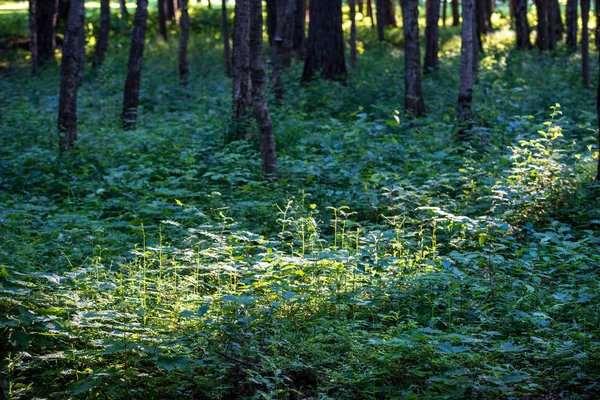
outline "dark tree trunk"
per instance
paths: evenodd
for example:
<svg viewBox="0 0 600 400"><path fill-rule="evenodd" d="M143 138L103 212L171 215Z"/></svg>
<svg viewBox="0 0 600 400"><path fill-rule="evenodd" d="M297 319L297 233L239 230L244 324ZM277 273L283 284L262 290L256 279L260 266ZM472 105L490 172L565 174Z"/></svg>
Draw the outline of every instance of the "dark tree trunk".
<svg viewBox="0 0 600 400"><path fill-rule="evenodd" d="M320 71L323 78L345 81L347 73L344 52L344 44L342 28L342 23L341 0L311 0L310 9L310 14L309 33L307 41L305 62L303 72L302 80L306 82L311 80L316 73Z"/></svg>
<svg viewBox="0 0 600 400"><path fill-rule="evenodd" d="M100 66L103 62L106 54L109 40L110 24L110 19L111 15L110 10L110 0L101 0L101 13L100 30L95 51L95 62L96 66Z"/></svg>
<svg viewBox="0 0 600 400"><path fill-rule="evenodd" d="M511 22L515 20L516 16L516 8L517 8L516 4L516 0L509 0L509 13Z"/></svg>
<svg viewBox="0 0 600 400"><path fill-rule="evenodd" d="M548 10L547 3L552 0L535 0L538 21L537 22L537 36L536 43L538 47L541 51L546 51L550 49L549 40L549 25Z"/></svg>
<svg viewBox="0 0 600 400"><path fill-rule="evenodd" d="M252 104L251 95L250 54L249 45L250 23L250 2L255 0L236 0L233 32L232 71L232 83L233 111L235 132L232 138L234 140L248 140L251 136L244 121Z"/></svg>
<svg viewBox="0 0 600 400"><path fill-rule="evenodd" d="M597 114L597 118L598 124L597 122L598 139L597 141L598 149L600 149L600 67L599 69L598 76L597 91L596 106ZM600 153L598 156L596 181L600 183ZM599 54L599 66L600 64L600 52Z"/></svg>
<svg viewBox="0 0 600 400"><path fill-rule="evenodd" d="M517 39L517 47L521 49L527 49L531 48L531 44L529 36L529 27L527 19L527 0L514 0L515 10L516 31Z"/></svg>
<svg viewBox="0 0 600 400"><path fill-rule="evenodd" d="M577 45L577 38L578 26L577 18L578 20L577 0L567 0L566 11L566 43L567 47L571 49L575 49Z"/></svg>
<svg viewBox="0 0 600 400"><path fill-rule="evenodd" d="M479 62L479 55L483 50L481 34L479 30L476 16L477 8L477 1L475 0L473 2L473 9L472 13L473 17L472 23L473 25L471 29L474 35L473 40L474 45L472 46L473 52L472 62L473 64L473 80L476 84Z"/></svg>
<svg viewBox="0 0 600 400"><path fill-rule="evenodd" d="M441 0L443 1L442 16L442 24L445 28L446 25L447 13L447 5L448 1L446 0Z"/></svg>
<svg viewBox="0 0 600 400"><path fill-rule="evenodd" d="M262 29L262 1L258 0L249 0L250 4L250 19L249 42L250 63L252 86L252 98L254 113L254 117L258 126L260 134L260 147L263 175L266 179L273 180L277 180L278 170L273 127L268 108L266 99L265 66L264 68Z"/></svg>
<svg viewBox="0 0 600 400"><path fill-rule="evenodd" d="M384 26L385 28L384 20L383 3L388 0L376 0L376 13L377 25L378 39L381 43L385 40L384 33Z"/></svg>
<svg viewBox="0 0 600 400"><path fill-rule="evenodd" d="M120 8L121 17L127 19L129 18L129 13L126 4L126 0L119 0L119 4Z"/></svg>
<svg viewBox="0 0 600 400"><path fill-rule="evenodd" d="M549 28L548 33L549 43L548 45L550 50L555 49L557 40L556 11L557 11L553 0L545 0L548 8L548 26Z"/></svg>
<svg viewBox="0 0 600 400"><path fill-rule="evenodd" d="M484 34L488 32L487 19L487 12L488 14L487 5L488 5L487 0L475 0L475 11L477 23L477 31L479 35Z"/></svg>
<svg viewBox="0 0 600 400"><path fill-rule="evenodd" d="M178 5L177 0L165 0L166 7L165 10L167 20L171 20L175 19L176 23L179 23L178 9Z"/></svg>
<svg viewBox="0 0 600 400"><path fill-rule="evenodd" d="M485 2L485 17L486 29L485 31L486 33L492 30L492 23L491 19L494 10L495 4L495 0L484 0Z"/></svg>
<svg viewBox="0 0 600 400"><path fill-rule="evenodd" d="M221 24L224 47L224 60L225 70L226 76L231 76L231 53L230 49L229 28L228 21L227 2L226 0L222 0L221 13Z"/></svg>
<svg viewBox="0 0 600 400"><path fill-rule="evenodd" d="M589 57L589 31L588 26L589 18L590 0L581 0L582 26L581 40L582 54L582 72L583 82L585 87L590 87Z"/></svg>
<svg viewBox="0 0 600 400"><path fill-rule="evenodd" d="M70 6L70 0L59 0L58 2L58 6L57 17L58 21L64 21L66 22L68 17Z"/></svg>
<svg viewBox="0 0 600 400"><path fill-rule="evenodd" d="M166 22L167 17L166 16L166 7L167 9L166 2L168 0L159 0L157 1L158 11L159 33L166 42L168 39L167 29Z"/></svg>
<svg viewBox="0 0 600 400"><path fill-rule="evenodd" d="M294 47L294 34L297 0L277 0L277 16L276 41L281 42L276 44L278 51L278 60L282 68L287 70L291 65L292 54Z"/></svg>
<svg viewBox="0 0 600 400"><path fill-rule="evenodd" d="M189 69L187 57L187 50L189 35L189 24L190 26L187 0L181 0L181 17L180 21L181 33L179 49L179 68L180 82L184 85L186 85L188 81Z"/></svg>
<svg viewBox="0 0 600 400"><path fill-rule="evenodd" d="M295 54L297 58L302 59L304 58L305 32L306 13L305 4L304 0L296 0L296 12L294 18L293 48Z"/></svg>
<svg viewBox="0 0 600 400"><path fill-rule="evenodd" d="M425 108L421 84L420 47L418 23L418 0L402 0L402 8L405 60L405 110L418 118L425 115Z"/></svg>
<svg viewBox="0 0 600 400"><path fill-rule="evenodd" d="M396 26L397 22L396 23L395 6L395 0L384 0L383 3L383 21L384 25L389 26Z"/></svg>
<svg viewBox="0 0 600 400"><path fill-rule="evenodd" d="M372 0L367 0L367 14L371 21L371 26L374 27L376 26L374 19L373 8L372 4Z"/></svg>
<svg viewBox="0 0 600 400"><path fill-rule="evenodd" d="M135 14L133 31L128 64L128 69L124 93L124 99L122 117L122 124L124 129L128 130L132 130L136 128L138 109L141 72L143 58L145 39L145 35L148 11L148 0L138 0Z"/></svg>
<svg viewBox="0 0 600 400"><path fill-rule="evenodd" d="M474 0L473 9L474 19L473 26L473 30L475 33L475 49L477 49L477 52L483 52L482 33L482 27L485 22L483 17L482 19L482 14L478 12L480 6L482 6L485 0ZM478 56L474 58L474 65L478 63L476 61L478 58Z"/></svg>
<svg viewBox="0 0 600 400"><path fill-rule="evenodd" d="M31 63L31 70L33 75L39 66L38 43L38 38L37 34L38 30L37 23L37 8L38 0L29 0L29 31L30 41Z"/></svg>
<svg viewBox="0 0 600 400"><path fill-rule="evenodd" d="M599 2L600 0L596 0L595 5L596 25L595 36L595 40L596 48L599 49L600 47L600 9Z"/></svg>
<svg viewBox="0 0 600 400"><path fill-rule="evenodd" d="M273 42L275 35L277 27L277 0L266 0L267 20L267 33L270 46L273 46Z"/></svg>
<svg viewBox="0 0 600 400"><path fill-rule="evenodd" d="M475 46L474 41L474 28L473 24L475 19L473 14L474 10L474 0L462 0L462 8L463 22L461 32L461 61L460 84L458 103L458 118L462 121L469 121L472 117L473 80L474 61L473 59Z"/></svg>
<svg viewBox="0 0 600 400"><path fill-rule="evenodd" d="M355 5L355 0L349 0L350 14L351 27L350 34L350 63L352 68L356 68L357 56L356 30Z"/></svg>
<svg viewBox="0 0 600 400"><path fill-rule="evenodd" d="M39 63L42 64L46 61L54 59L54 54L56 47L55 30L58 12L58 0L38 0L37 7L37 39Z"/></svg>
<svg viewBox="0 0 600 400"><path fill-rule="evenodd" d="M553 0L552 4L553 6L553 11L554 25L556 40L560 40L564 34L565 32L565 27L563 23L562 18L560 7L559 0Z"/></svg>
<svg viewBox="0 0 600 400"><path fill-rule="evenodd" d="M59 102L58 123L58 128L60 133L59 142L59 149L61 153L72 149L77 139L77 97L79 76L79 72L81 64L81 40L80 36L83 32L82 27L84 16L84 0L71 0L68 20L65 31L65 35L61 65L61 78Z"/></svg>
<svg viewBox="0 0 600 400"><path fill-rule="evenodd" d="M459 0L451 0L453 21L452 25L454 26L458 26L460 22L459 7Z"/></svg>
<svg viewBox="0 0 600 400"><path fill-rule="evenodd" d="M208 9L212 9L212 7L211 0L207 0L208 2Z"/></svg>
<svg viewBox="0 0 600 400"><path fill-rule="evenodd" d="M440 0L427 0L426 7L426 23L425 38L426 40L424 66L424 73L426 74L438 68L438 50L439 30L438 26L440 9Z"/></svg>
<svg viewBox="0 0 600 400"><path fill-rule="evenodd" d="M357 4L358 10L359 13L363 15L364 15L363 13L364 1L362 0L358 0Z"/></svg>

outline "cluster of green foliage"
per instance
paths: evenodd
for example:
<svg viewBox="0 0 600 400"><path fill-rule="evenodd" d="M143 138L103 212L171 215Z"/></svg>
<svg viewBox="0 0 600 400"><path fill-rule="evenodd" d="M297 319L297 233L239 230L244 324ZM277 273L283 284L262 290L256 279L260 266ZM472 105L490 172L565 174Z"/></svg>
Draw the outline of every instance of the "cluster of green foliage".
<svg viewBox="0 0 600 400"><path fill-rule="evenodd" d="M285 99L269 101L275 125L281 180L275 183L262 180L257 140L230 143L230 83L223 75L218 13L194 8L190 57L192 73L188 87L180 87L176 77L176 37L165 43L151 33L144 62L139 129L133 132L121 132L118 118L127 57L127 24L116 21L108 59L100 69L85 68L79 99L80 138L76 153L59 158L55 125L58 91L58 66L48 65L35 77L29 76L24 51L5 56L0 89L3 95L0 146L0 376L9 398L194 398L198 399L267 398L369 399L466 398L596 398L600 392L600 196L592 181L596 154L593 90L582 89L575 55L516 52L505 19L497 18L497 30L486 37L474 103L477 120L469 142L457 141L455 115L459 64L458 29L442 28L441 68L423 81L429 117L413 121L401 113L403 76L400 27L388 30L390 42L380 47L370 26L360 26L361 58L346 87L330 81L299 85L299 63L284 75ZM0 15L20 21L25 35L26 14Z"/></svg>

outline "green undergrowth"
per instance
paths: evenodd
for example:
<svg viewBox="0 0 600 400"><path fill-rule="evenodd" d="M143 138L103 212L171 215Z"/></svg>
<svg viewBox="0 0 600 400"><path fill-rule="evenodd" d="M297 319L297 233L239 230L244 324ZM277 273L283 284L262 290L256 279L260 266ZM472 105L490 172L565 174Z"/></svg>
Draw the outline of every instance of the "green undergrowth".
<svg viewBox="0 0 600 400"><path fill-rule="evenodd" d="M165 43L150 29L145 55L138 130L121 132L119 118L128 47L127 22L117 20L106 63L100 68L84 67L79 99L80 136L76 152L59 158L57 152L58 65L47 65L34 77L29 76L26 53L19 50L2 59L0 161L0 379L9 399L47 398L342 399L500 398L595 399L600 393L600 233L600 195L592 180L597 156L594 90L582 88L577 54L517 52L505 18L495 15L496 30L485 38L474 102L475 123L467 141L459 141L455 122L459 63L459 29L441 28L441 68L423 79L428 117L413 120L403 112L403 41L400 28L389 28L389 42L380 46L371 27L359 25L360 60L346 85L318 81L306 86L298 82L302 66L297 61L283 77L285 93L281 101L270 98L281 177L277 184L262 181L257 139L231 143L230 81L223 76L219 12L194 9L190 50L191 78L186 88L177 83L177 27Z"/></svg>

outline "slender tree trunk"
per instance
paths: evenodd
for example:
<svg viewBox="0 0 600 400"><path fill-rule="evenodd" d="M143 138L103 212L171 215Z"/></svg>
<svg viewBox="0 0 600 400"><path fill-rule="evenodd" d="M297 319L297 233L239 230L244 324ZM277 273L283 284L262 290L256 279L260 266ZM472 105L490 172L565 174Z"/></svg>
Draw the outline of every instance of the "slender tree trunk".
<svg viewBox="0 0 600 400"><path fill-rule="evenodd" d="M187 49L189 37L189 24L190 26L187 0L181 0L181 15L180 22L181 32L179 50L179 68L180 82L184 85L186 85L188 81L189 71L189 67L187 57Z"/></svg>
<svg viewBox="0 0 600 400"><path fill-rule="evenodd" d="M597 146L598 144L598 149L600 149L600 68L599 68L597 88L597 96L596 101L597 119L598 123L597 125L598 137ZM600 183L600 152L599 152L597 164L597 170L596 181ZM600 52L599 54L599 66L600 64Z"/></svg>
<svg viewBox="0 0 600 400"><path fill-rule="evenodd" d="M177 14L178 8L177 0L165 0L166 7L165 10L167 20L171 20L175 19L177 23L179 23L178 12Z"/></svg>
<svg viewBox="0 0 600 400"><path fill-rule="evenodd" d="M29 0L29 31L30 41L31 63L31 70L34 75L39 65L38 44L38 38L37 31L38 33L37 20L37 8L38 0Z"/></svg>
<svg viewBox="0 0 600 400"><path fill-rule="evenodd" d="M306 54L302 80L306 82L311 80L319 70L323 78L345 81L347 73L344 52L344 44L342 28L342 23L341 0L311 0L310 9L310 16L309 33L306 46Z"/></svg>
<svg viewBox="0 0 600 400"><path fill-rule="evenodd" d="M581 40L582 54L582 72L583 82L585 87L590 87L589 57L589 30L588 28L589 18L590 0L581 0L582 26Z"/></svg>
<svg viewBox="0 0 600 400"><path fill-rule="evenodd" d="M554 3L554 0L545 0L548 8L548 22L549 30L548 34L549 42L549 49L552 50L556 47L557 37L556 12L557 10Z"/></svg>
<svg viewBox="0 0 600 400"><path fill-rule="evenodd" d="M462 8L463 22L461 32L461 61L460 84L458 103L458 120L465 121L471 120L472 116L473 80L473 66L474 62L473 58L474 52L474 34L473 23L475 18L473 14L474 8L474 0L462 0Z"/></svg>
<svg viewBox="0 0 600 400"><path fill-rule="evenodd" d="M277 180L278 171L273 128L266 99L266 92L265 71L263 55L262 22L262 0L249 0L250 4L250 19L249 42L250 63L252 86L252 98L254 113L254 117L258 126L260 134L260 147L263 175L266 179L273 180Z"/></svg>
<svg viewBox="0 0 600 400"><path fill-rule="evenodd" d="M600 47L600 9L599 2L600 0L596 0L595 5L596 25L595 36L595 40L596 48L599 49Z"/></svg>
<svg viewBox="0 0 600 400"><path fill-rule="evenodd" d="M211 0L207 0L208 2L208 9L212 9L212 7Z"/></svg>
<svg viewBox="0 0 600 400"><path fill-rule="evenodd" d="M128 71L125 85L122 118L122 125L125 130L132 130L136 128L138 110L140 83L144 49L146 28L148 11L148 0L138 0L134 20L134 24L128 64Z"/></svg>
<svg viewBox="0 0 600 400"><path fill-rule="evenodd" d="M479 62L479 58L480 52L483 52L483 50L481 34L478 28L478 22L476 17L477 7L477 1L475 0L473 2L473 8L472 15L473 17L472 22L472 26L471 30L474 36L473 41L474 45L472 46L473 52L472 62L473 66L473 82L475 83L477 82L477 78Z"/></svg>
<svg viewBox="0 0 600 400"><path fill-rule="evenodd" d="M452 11L453 21L452 25L457 27L460 23L459 6L459 0L451 0Z"/></svg>
<svg viewBox="0 0 600 400"><path fill-rule="evenodd" d="M364 15L363 13L364 1L362 0L358 0L357 4L358 10L359 13L363 15Z"/></svg>
<svg viewBox="0 0 600 400"><path fill-rule="evenodd" d="M129 13L127 9L126 2L126 0L119 0L120 12L122 18L128 19L129 17Z"/></svg>
<svg viewBox="0 0 600 400"><path fill-rule="evenodd" d="M535 0L537 11L538 20L537 23L537 37L536 42L538 47L541 51L545 51L549 50L549 30L548 11L548 7L545 5L551 0Z"/></svg>
<svg viewBox="0 0 600 400"><path fill-rule="evenodd" d="M56 48L55 31L56 24L58 13L58 0L46 0L40 1L38 0L37 5L37 39L39 63L42 64L46 61L54 59L54 53Z"/></svg>
<svg viewBox="0 0 600 400"><path fill-rule="evenodd" d="M529 25L527 19L527 0L514 0L515 8L516 33L517 37L517 47L521 49L527 49L531 48L531 44L529 36Z"/></svg>
<svg viewBox="0 0 600 400"><path fill-rule="evenodd" d="M492 22L491 18L494 10L495 5L495 1L493 0L484 0L485 2L485 21L486 27L485 31L486 33L492 30Z"/></svg>
<svg viewBox="0 0 600 400"><path fill-rule="evenodd" d="M306 14L305 4L304 0L296 0L296 12L294 18L293 48L295 54L298 59L304 59L305 38L305 34Z"/></svg>
<svg viewBox="0 0 600 400"><path fill-rule="evenodd" d="M159 31L160 34L163 39L163 40L167 41L168 40L168 36L166 22L167 17L166 16L166 0L157 0L158 13Z"/></svg>
<svg viewBox="0 0 600 400"><path fill-rule="evenodd" d="M235 5L235 12L233 32L232 71L233 90L232 97L235 132L232 138L234 140L247 140L252 137L244 121L252 104L251 93L250 56L249 42L250 26L250 2L255 0L236 0Z"/></svg>
<svg viewBox="0 0 600 400"><path fill-rule="evenodd" d="M441 0L443 1L442 18L442 24L445 28L446 25L447 13L447 5L448 1L446 0Z"/></svg>
<svg viewBox="0 0 600 400"><path fill-rule="evenodd" d="M277 27L277 0L266 0L267 20L267 33L270 46L273 46L273 42L275 35Z"/></svg>
<svg viewBox="0 0 600 400"><path fill-rule="evenodd" d="M425 108L421 84L420 47L418 23L418 0L402 0L402 9L405 57L405 110L418 118L425 115Z"/></svg>
<svg viewBox="0 0 600 400"><path fill-rule="evenodd" d="M373 8L372 4L372 0L367 0L367 14L371 21L371 26L374 27L376 26L374 19Z"/></svg>
<svg viewBox="0 0 600 400"><path fill-rule="evenodd" d="M516 4L516 0L509 0L509 13L511 22L515 20L516 18L516 8L517 8Z"/></svg>
<svg viewBox="0 0 600 400"><path fill-rule="evenodd" d="M278 4L277 9L277 23L276 36L282 40L279 47L279 60L283 69L288 69L291 65L292 54L294 47L294 34L295 24L296 8L297 4L296 0L277 0Z"/></svg>
<svg viewBox="0 0 600 400"><path fill-rule="evenodd" d="M69 11L70 7L70 0L59 0L58 3L57 17L57 21L67 21Z"/></svg>
<svg viewBox="0 0 600 400"><path fill-rule="evenodd" d="M59 149L61 153L72 149L75 145L77 138L77 97L79 76L79 72L81 64L81 42L82 26L84 15L84 0L71 0L69 15L65 31L65 37L61 65L61 78L59 102L58 123L58 128L60 133L59 142Z"/></svg>
<svg viewBox="0 0 600 400"><path fill-rule="evenodd" d="M488 12L487 7L487 0L475 0L475 10L477 23L478 33L479 35L484 34L488 32L487 21L486 22Z"/></svg>
<svg viewBox="0 0 600 400"><path fill-rule="evenodd" d="M556 40L560 40L564 34L565 32L565 27L563 23L562 18L560 7L559 0L553 0L553 12L554 24Z"/></svg>
<svg viewBox="0 0 600 400"><path fill-rule="evenodd" d="M225 72L226 76L231 76L231 53L230 49L229 28L228 21L227 2L226 0L222 0L221 13L221 23L222 32L224 47L224 58Z"/></svg>
<svg viewBox="0 0 600 400"><path fill-rule="evenodd" d="M577 0L567 0L566 11L566 43L567 47L571 49L575 49L577 45L578 17Z"/></svg>
<svg viewBox="0 0 600 400"><path fill-rule="evenodd" d="M376 0L376 12L377 26L378 38L379 42L383 42L385 38L384 35L384 19L383 4L385 0Z"/></svg>
<svg viewBox="0 0 600 400"><path fill-rule="evenodd" d="M349 0L350 14L351 27L350 34L350 64L353 69L356 67L357 57L356 28L355 13L355 0Z"/></svg>
<svg viewBox="0 0 600 400"><path fill-rule="evenodd" d="M426 28L425 32L426 44L425 49L424 72L426 74L438 68L438 50L439 30L438 26L440 9L440 0L427 0L426 7Z"/></svg>
<svg viewBox="0 0 600 400"><path fill-rule="evenodd" d="M395 4L395 0L383 0L383 21L384 25L389 26L396 26Z"/></svg>
<svg viewBox="0 0 600 400"><path fill-rule="evenodd" d="M109 40L110 26L110 20L111 16L110 9L110 0L101 0L101 13L100 30L96 46L95 56L95 65L98 66L102 65L106 54Z"/></svg>

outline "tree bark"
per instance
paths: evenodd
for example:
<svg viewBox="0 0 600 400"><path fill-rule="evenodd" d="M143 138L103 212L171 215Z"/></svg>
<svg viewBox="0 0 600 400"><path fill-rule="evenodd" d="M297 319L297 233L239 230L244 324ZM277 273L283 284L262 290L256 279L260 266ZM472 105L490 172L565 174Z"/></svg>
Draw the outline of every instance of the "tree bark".
<svg viewBox="0 0 600 400"><path fill-rule="evenodd" d="M101 0L101 13L100 30L96 47L95 56L95 62L96 66L100 66L103 62L106 54L109 40L110 26L110 20L111 16L110 9L110 0Z"/></svg>
<svg viewBox="0 0 600 400"><path fill-rule="evenodd" d="M60 133L59 142L59 149L61 153L72 149L75 145L77 138L77 94L78 90L79 74L81 63L81 38L84 15L84 0L71 0L69 14L65 31L65 35L61 65L61 78L59 102L58 123L58 129Z"/></svg>
<svg viewBox="0 0 600 400"><path fill-rule="evenodd" d="M395 0L383 0L383 22L385 26L396 26L397 22L396 23L395 6Z"/></svg>
<svg viewBox="0 0 600 400"><path fill-rule="evenodd" d="M58 13L58 0L46 0L40 1L38 0L37 5L37 39L39 63L42 64L46 61L54 59L54 53L56 48L55 31Z"/></svg>
<svg viewBox="0 0 600 400"><path fill-rule="evenodd" d="M537 11L537 36L536 43L540 51L546 51L550 49L549 42L549 28L548 7L545 5L551 0L535 0Z"/></svg>
<svg viewBox="0 0 600 400"><path fill-rule="evenodd" d="M447 0L441 0L443 1L442 16L442 24L445 28L446 25L447 13Z"/></svg>
<svg viewBox="0 0 600 400"><path fill-rule="evenodd" d="M452 25L457 27L460 23L459 6L458 0L451 0L453 21Z"/></svg>
<svg viewBox="0 0 600 400"><path fill-rule="evenodd" d="M159 32L162 38L166 41L168 40L168 36L166 24L167 17L166 16L166 10L167 6L166 4L166 0L158 0L157 2L158 12Z"/></svg>
<svg viewBox="0 0 600 400"><path fill-rule="evenodd" d="M266 0L267 22L266 20L267 29L267 33L270 46L273 46L273 41L275 36L275 32L277 28L277 0Z"/></svg>
<svg viewBox="0 0 600 400"><path fill-rule="evenodd" d="M521 49L531 49L531 44L529 36L529 26L527 18L527 0L514 0L515 12L516 31L517 39L517 47Z"/></svg>
<svg viewBox="0 0 600 400"><path fill-rule="evenodd" d="M571 49L575 49L577 45L578 17L577 0L567 0L566 9L566 43L567 47Z"/></svg>
<svg viewBox="0 0 600 400"><path fill-rule="evenodd" d="M249 41L250 63L252 86L252 97L254 113L254 117L257 123L260 134L260 147L262 166L262 172L265 179L272 180L277 180L278 170L273 127L268 108L266 98L265 70L263 56L262 21L262 0L249 0L250 4L250 18Z"/></svg>
<svg viewBox="0 0 600 400"><path fill-rule="evenodd" d="M293 48L295 54L298 59L304 59L305 35L306 13L305 4L304 0L296 0L296 12L294 18Z"/></svg>
<svg viewBox="0 0 600 400"><path fill-rule="evenodd" d="M132 39L129 56L127 77L125 85L122 118L122 125L125 130L132 130L136 128L138 109L141 74L145 41L145 35L148 12L148 0L138 0L134 20Z"/></svg>
<svg viewBox="0 0 600 400"><path fill-rule="evenodd" d="M417 117L425 116L425 108L421 84L420 48L418 22L418 0L402 0L402 9L405 57L405 110Z"/></svg>
<svg viewBox="0 0 600 400"><path fill-rule="evenodd" d="M166 7L165 10L167 20L175 20L178 25L179 23L178 9L178 5L177 1L179 0L165 0Z"/></svg>
<svg viewBox="0 0 600 400"><path fill-rule="evenodd" d="M588 26L589 18L590 0L581 0L582 26L581 40L582 54L582 75L583 79L584 87L590 87L589 57L589 31Z"/></svg>
<svg viewBox="0 0 600 400"><path fill-rule="evenodd" d="M119 4L120 8L121 17L127 19L129 18L129 13L127 9L126 2L126 0L119 0Z"/></svg>
<svg viewBox="0 0 600 400"><path fill-rule="evenodd" d="M187 0L181 0L181 13L180 24L181 32L179 48L179 69L180 81L182 85L187 85L189 73L189 67L187 57L187 51L189 36L189 24L190 26Z"/></svg>
<svg viewBox="0 0 600 400"><path fill-rule="evenodd" d="M385 25L384 20L383 3L387 0L376 0L376 12L377 28L378 38L379 42L383 42L385 40L384 33L384 27Z"/></svg>
<svg viewBox="0 0 600 400"><path fill-rule="evenodd" d="M438 26L440 13L440 0L427 0L426 7L426 27L425 34L426 44L425 49L424 72L426 74L438 68L438 52L439 30Z"/></svg>
<svg viewBox="0 0 600 400"><path fill-rule="evenodd" d="M560 7L559 0L553 0L552 5L553 3L553 12L554 24L556 40L560 40L565 32L565 27L562 20L561 10Z"/></svg>
<svg viewBox="0 0 600 400"><path fill-rule="evenodd" d="M244 121L252 104L251 93L250 56L249 42L250 26L250 2L255 0L236 0L233 33L232 69L233 102L233 113L235 132L232 138L234 140L247 140L251 138L251 134L248 130Z"/></svg>
<svg viewBox="0 0 600 400"><path fill-rule="evenodd" d="M222 32L224 47L224 60L225 72L226 76L231 76L231 53L230 49L229 28L228 21L227 2L226 0L222 0L221 13L221 24Z"/></svg>
<svg viewBox="0 0 600 400"><path fill-rule="evenodd" d="M372 0L367 0L367 14L371 21L371 26L374 27L376 26L374 19L372 3Z"/></svg>
<svg viewBox="0 0 600 400"><path fill-rule="evenodd" d="M475 18L473 14L474 8L474 0L462 0L462 8L463 22L461 32L461 61L460 84L458 103L458 117L460 121L469 121L472 117L473 79L473 74L474 38L474 34L473 23Z"/></svg>
<svg viewBox="0 0 600 400"><path fill-rule="evenodd" d="M278 59L282 68L287 70L291 65L292 54L294 47L294 37L295 21L297 1L295 0L277 0L277 11L276 34L276 39L280 42L277 46L278 50Z"/></svg>
<svg viewBox="0 0 600 400"><path fill-rule="evenodd" d="M39 66L38 41L38 37L37 16L38 0L29 0L29 31L30 41L31 63L31 69L33 75Z"/></svg>
<svg viewBox="0 0 600 400"><path fill-rule="evenodd" d="M302 79L304 81L310 81L319 70L322 78L345 81L347 74L344 51L344 44L342 28L342 23L341 0L311 0L310 9L310 16L309 33L306 46L306 53Z"/></svg>
<svg viewBox="0 0 600 400"><path fill-rule="evenodd" d="M353 70L356 66L357 58L356 27L356 19L355 0L349 0L350 14L351 27L350 34L350 63Z"/></svg>

